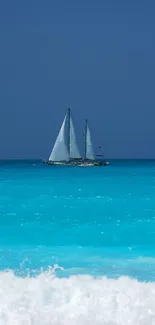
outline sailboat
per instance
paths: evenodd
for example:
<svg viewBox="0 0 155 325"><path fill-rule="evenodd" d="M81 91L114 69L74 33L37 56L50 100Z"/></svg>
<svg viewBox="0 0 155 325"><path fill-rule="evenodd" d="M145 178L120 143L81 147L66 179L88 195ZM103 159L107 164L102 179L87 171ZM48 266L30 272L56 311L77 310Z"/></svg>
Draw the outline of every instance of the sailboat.
<svg viewBox="0 0 155 325"><path fill-rule="evenodd" d="M59 132L57 137L53 148L48 160L44 162L52 165L62 165L85 166L99 166L104 165L104 163L100 161L96 161L91 138L90 130L88 125L88 121L86 119L84 135L85 141L85 153L83 159L81 155L79 148L77 144L75 131L70 109L68 109L68 113L65 116ZM67 126L67 144L65 139L66 129L66 124Z"/></svg>

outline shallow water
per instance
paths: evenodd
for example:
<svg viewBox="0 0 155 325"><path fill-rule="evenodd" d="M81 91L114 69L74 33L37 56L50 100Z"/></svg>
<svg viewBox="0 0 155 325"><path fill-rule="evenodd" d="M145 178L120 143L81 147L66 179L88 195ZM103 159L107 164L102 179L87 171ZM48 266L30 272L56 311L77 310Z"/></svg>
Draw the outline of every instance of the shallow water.
<svg viewBox="0 0 155 325"><path fill-rule="evenodd" d="M110 165L105 167L77 167L47 166L38 161L12 162L2 161L0 165L0 308L0 324L69 324L104 324L108 325L123 324L155 324L155 309L154 305L155 295L155 161L112 161Z"/></svg>

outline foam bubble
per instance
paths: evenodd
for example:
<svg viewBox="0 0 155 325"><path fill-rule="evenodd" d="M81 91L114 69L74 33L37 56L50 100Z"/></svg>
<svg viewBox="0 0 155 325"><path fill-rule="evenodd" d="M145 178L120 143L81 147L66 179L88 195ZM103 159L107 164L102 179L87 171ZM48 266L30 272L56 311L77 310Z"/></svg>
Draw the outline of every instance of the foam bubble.
<svg viewBox="0 0 155 325"><path fill-rule="evenodd" d="M15 276L13 271L0 272L0 325L7 325L78 325L147 325L155 325L155 283L143 283L127 277L122 277L118 279L109 279L105 277L95 278L91 276L71 276L68 278L57 278L52 269L47 272L43 272L39 275L35 277L28 276L24 278Z"/></svg>

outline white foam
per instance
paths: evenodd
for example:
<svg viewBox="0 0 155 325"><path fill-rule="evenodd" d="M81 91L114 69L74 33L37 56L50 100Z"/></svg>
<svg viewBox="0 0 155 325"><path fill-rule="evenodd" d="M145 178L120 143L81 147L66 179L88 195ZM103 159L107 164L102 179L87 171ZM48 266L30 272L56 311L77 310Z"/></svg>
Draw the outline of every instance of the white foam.
<svg viewBox="0 0 155 325"><path fill-rule="evenodd" d="M143 283L127 277L122 277L116 280L104 277L98 278L94 278L90 276L72 276L68 278L60 278L56 277L52 270L48 272L42 272L39 276L22 278L23 277L16 277L12 271L0 272L0 325L92 325L155 325L155 283Z"/></svg>

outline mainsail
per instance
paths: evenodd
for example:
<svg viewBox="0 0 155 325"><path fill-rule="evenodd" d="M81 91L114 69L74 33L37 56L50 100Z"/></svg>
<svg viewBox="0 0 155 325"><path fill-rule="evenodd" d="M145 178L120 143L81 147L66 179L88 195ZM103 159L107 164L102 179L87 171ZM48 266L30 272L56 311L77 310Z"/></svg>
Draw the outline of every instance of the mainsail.
<svg viewBox="0 0 155 325"><path fill-rule="evenodd" d="M85 138L86 136L85 142L86 140L85 146L86 144L85 153L85 158L91 160L95 160L95 155L93 149L92 141L91 140L91 136L87 121L86 122L86 129L85 133L86 131Z"/></svg>
<svg viewBox="0 0 155 325"><path fill-rule="evenodd" d="M55 143L53 149L49 158L49 161L68 161L69 159L69 154L68 150L66 146L65 139L65 127L67 115L66 115L63 122L60 130Z"/></svg>
<svg viewBox="0 0 155 325"><path fill-rule="evenodd" d="M73 122L71 117L69 115L70 119L70 158L74 158L72 159L78 158L76 159L81 158L80 152L78 147L77 145L75 133Z"/></svg>

